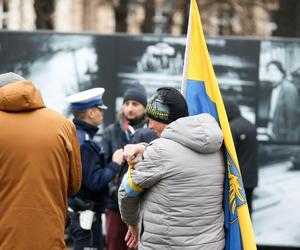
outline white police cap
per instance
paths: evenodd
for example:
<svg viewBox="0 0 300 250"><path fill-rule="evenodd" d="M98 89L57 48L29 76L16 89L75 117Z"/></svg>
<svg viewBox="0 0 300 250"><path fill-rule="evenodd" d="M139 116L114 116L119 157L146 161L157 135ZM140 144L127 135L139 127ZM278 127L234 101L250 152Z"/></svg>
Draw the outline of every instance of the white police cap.
<svg viewBox="0 0 300 250"><path fill-rule="evenodd" d="M87 109L93 107L98 107L101 109L107 109L107 106L104 105L102 97L105 90L104 88L91 88L93 89L86 90L72 95L68 97L67 96L67 101L71 104L71 108L74 109Z"/></svg>

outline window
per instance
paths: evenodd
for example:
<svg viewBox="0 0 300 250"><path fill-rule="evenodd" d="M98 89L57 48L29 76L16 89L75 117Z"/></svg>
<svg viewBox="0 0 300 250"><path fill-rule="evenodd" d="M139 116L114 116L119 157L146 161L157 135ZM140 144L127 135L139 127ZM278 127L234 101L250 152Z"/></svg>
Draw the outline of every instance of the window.
<svg viewBox="0 0 300 250"><path fill-rule="evenodd" d="M8 10L8 0L0 0L0 29L7 29Z"/></svg>

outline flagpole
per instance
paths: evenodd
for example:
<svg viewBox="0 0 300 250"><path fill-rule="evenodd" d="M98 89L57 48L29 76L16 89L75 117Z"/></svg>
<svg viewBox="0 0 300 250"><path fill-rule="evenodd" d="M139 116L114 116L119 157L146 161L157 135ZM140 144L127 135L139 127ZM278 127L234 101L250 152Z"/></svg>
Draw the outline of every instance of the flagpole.
<svg viewBox="0 0 300 250"><path fill-rule="evenodd" d="M189 55L190 40L191 24L192 21L191 18L189 18L188 23L187 35L186 44L185 53L183 69L183 74L181 88L181 92L184 97L186 93L186 89L187 73L188 69ZM191 16L192 7L190 2L189 17Z"/></svg>

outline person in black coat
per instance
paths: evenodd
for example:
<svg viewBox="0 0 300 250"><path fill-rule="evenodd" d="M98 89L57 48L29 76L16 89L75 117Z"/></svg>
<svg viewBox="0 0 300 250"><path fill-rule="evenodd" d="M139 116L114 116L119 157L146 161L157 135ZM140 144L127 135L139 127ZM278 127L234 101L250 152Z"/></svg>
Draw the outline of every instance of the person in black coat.
<svg viewBox="0 0 300 250"><path fill-rule="evenodd" d="M251 216L252 211L252 207L253 193L254 189L258 184L258 173L257 150L256 127L250 122L248 120L241 116L240 111L238 105L236 101L232 99L225 99L224 104L226 109L227 115L230 125L232 135L238 159L243 181L244 186L246 194L249 211Z"/></svg>

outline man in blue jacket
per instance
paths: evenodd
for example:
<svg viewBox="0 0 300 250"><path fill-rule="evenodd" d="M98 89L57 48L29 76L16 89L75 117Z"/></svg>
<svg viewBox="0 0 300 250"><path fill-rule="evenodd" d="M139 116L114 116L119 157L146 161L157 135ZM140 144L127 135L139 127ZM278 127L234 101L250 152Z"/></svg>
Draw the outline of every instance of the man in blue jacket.
<svg viewBox="0 0 300 250"><path fill-rule="evenodd" d="M108 164L105 163L105 160L100 148L93 139L94 136L98 130L98 126L103 122L103 110L107 109L102 100L102 96L104 92L104 88L94 88L80 92L68 97L68 102L71 103L71 107L74 118L73 122L76 126L80 146L82 165L82 186L80 190L75 196L70 199L69 205L75 212L71 214L71 232L75 245L75 250L91 249L95 249L99 250L103 249L102 231L101 214L104 210L106 206L106 200L108 184L115 176L118 172L123 160L123 151L119 149L115 151L112 157L112 161ZM87 227L84 215L88 209L94 216L90 228Z"/></svg>

